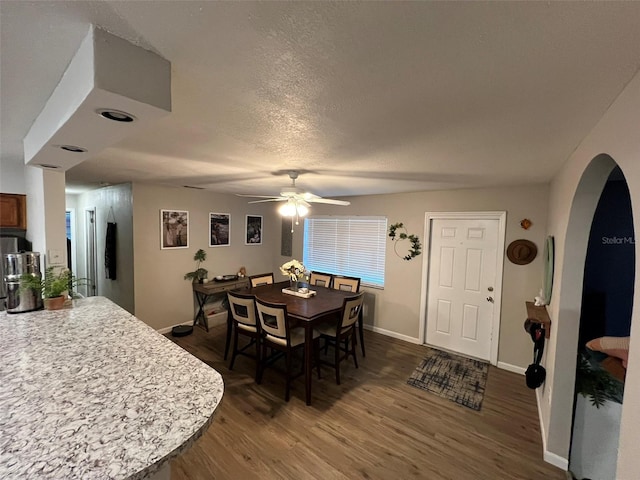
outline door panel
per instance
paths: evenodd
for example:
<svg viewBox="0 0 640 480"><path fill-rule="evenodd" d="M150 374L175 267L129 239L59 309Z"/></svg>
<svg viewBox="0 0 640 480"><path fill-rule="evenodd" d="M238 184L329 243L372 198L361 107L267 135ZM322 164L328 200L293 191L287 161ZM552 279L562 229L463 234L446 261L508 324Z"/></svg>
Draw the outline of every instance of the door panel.
<svg viewBox="0 0 640 480"><path fill-rule="evenodd" d="M496 286L499 219L433 219L431 225L431 242L428 281L427 326L427 343L439 347L466 355L486 360L490 360L494 310L495 306L488 298L497 294L494 290Z"/></svg>
<svg viewBox="0 0 640 480"><path fill-rule="evenodd" d="M446 334L450 333L451 302L441 300L438 300L437 323L437 332Z"/></svg>

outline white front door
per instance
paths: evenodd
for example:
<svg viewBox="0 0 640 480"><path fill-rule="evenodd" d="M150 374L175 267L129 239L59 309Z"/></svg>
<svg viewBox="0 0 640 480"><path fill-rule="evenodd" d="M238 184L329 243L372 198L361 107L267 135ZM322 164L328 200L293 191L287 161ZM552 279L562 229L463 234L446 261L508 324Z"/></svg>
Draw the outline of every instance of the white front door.
<svg viewBox="0 0 640 480"><path fill-rule="evenodd" d="M499 308L502 270L502 255L498 254L500 246L505 244L500 240L501 220L497 218L431 218L430 223L430 244L426 325L426 343L438 347L483 360L491 360L494 364L497 359L497 343L499 320Z"/></svg>

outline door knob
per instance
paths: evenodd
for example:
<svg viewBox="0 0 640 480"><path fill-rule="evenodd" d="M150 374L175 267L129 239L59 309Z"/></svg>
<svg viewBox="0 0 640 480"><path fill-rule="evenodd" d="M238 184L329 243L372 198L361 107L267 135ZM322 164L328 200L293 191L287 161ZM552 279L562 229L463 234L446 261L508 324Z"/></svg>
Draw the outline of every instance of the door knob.
<svg viewBox="0 0 640 480"><path fill-rule="evenodd" d="M489 288L488 286L488 291L491 292L495 291L494 290L494 289L491 285Z"/></svg>
<svg viewBox="0 0 640 480"><path fill-rule="evenodd" d="M493 297L490 296L486 298L487 301L491 303L494 303L494 301Z"/></svg>

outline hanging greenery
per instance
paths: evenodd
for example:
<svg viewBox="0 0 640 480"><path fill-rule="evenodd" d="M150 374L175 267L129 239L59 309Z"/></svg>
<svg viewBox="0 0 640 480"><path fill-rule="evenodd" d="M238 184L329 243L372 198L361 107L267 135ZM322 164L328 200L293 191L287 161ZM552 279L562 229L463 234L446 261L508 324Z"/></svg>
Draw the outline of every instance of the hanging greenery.
<svg viewBox="0 0 640 480"><path fill-rule="evenodd" d="M623 383L617 380L604 369L594 367L587 357L585 352L581 352L578 357L576 373L576 392L588 397L593 405L598 408L604 405L607 400L619 403L622 403L623 392L624 388Z"/></svg>
<svg viewBox="0 0 640 480"><path fill-rule="evenodd" d="M408 261L421 254L421 250L422 246L417 235L408 234L402 222L393 224L389 228L389 236L394 243L394 252L401 258ZM409 239L411 243L411 247L408 253L404 256L398 253L397 248L398 241ZM401 228L402 232L396 232Z"/></svg>

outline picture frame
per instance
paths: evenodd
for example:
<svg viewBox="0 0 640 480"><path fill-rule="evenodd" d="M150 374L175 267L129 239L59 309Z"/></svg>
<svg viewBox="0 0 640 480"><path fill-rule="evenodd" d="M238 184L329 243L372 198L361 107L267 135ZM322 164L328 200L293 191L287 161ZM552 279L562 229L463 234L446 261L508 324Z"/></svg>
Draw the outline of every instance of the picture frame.
<svg viewBox="0 0 640 480"><path fill-rule="evenodd" d="M217 213L209 212L209 247L223 247L230 246L230 214L226 213Z"/></svg>
<svg viewBox="0 0 640 480"><path fill-rule="evenodd" d="M263 238L263 217L260 215L246 215L245 230L245 245L261 245Z"/></svg>
<svg viewBox="0 0 640 480"><path fill-rule="evenodd" d="M160 241L161 249L176 249L189 247L189 212L180 210L163 210L160 210Z"/></svg>

